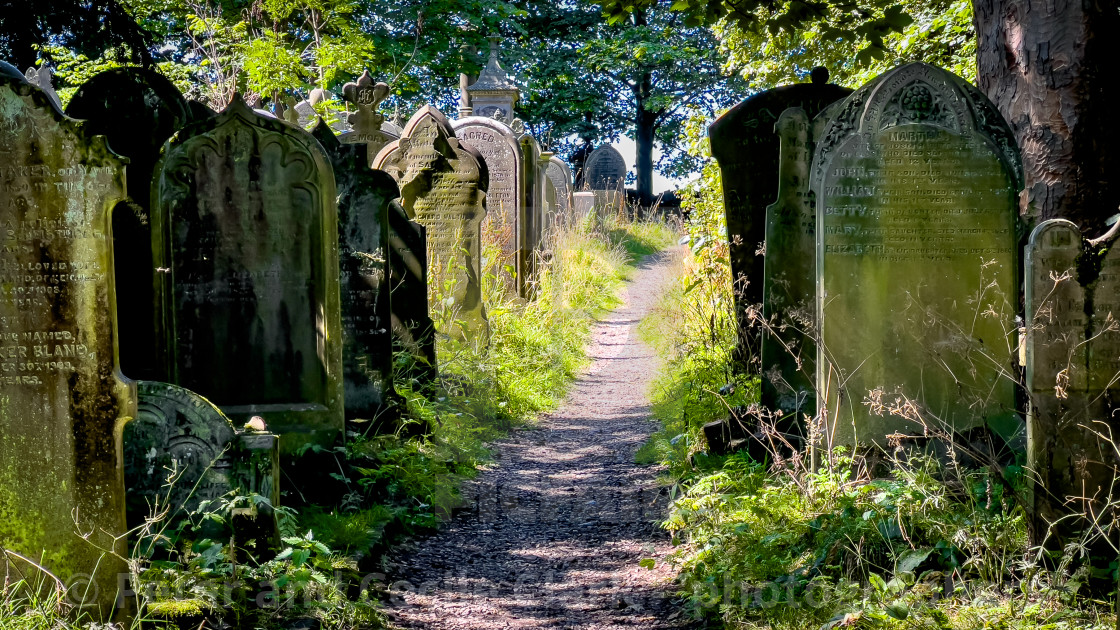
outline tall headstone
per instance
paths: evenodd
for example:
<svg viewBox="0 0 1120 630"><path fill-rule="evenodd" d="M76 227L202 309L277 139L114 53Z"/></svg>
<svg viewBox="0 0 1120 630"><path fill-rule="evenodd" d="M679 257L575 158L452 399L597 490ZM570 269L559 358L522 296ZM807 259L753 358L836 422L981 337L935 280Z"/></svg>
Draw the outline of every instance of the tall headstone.
<svg viewBox="0 0 1120 630"><path fill-rule="evenodd" d="M1112 485L1120 465L1113 443L1101 436L1120 436L1120 426L1113 415L1120 406L1120 251L1113 232L1098 241L1086 242L1076 224L1061 218L1042 222L1033 231L1026 249L1026 373L1031 405L1028 427L1028 461L1036 477L1035 506L1041 521L1049 523L1090 506L1101 514L1118 493ZM1061 539L1086 524L1075 521L1054 529L1053 535ZM1058 540L1058 549L1070 540Z"/></svg>
<svg viewBox="0 0 1120 630"><path fill-rule="evenodd" d="M590 153L584 165L584 183L591 190L620 190L624 188L627 170L624 158L612 145L602 145Z"/></svg>
<svg viewBox="0 0 1120 630"><path fill-rule="evenodd" d="M480 227L486 213L485 201L489 177L484 159L475 149L461 144L448 120L435 107L425 106L410 119L399 140L386 146L375 159L374 167L388 172L397 181L401 191L401 204L410 217L425 227L427 235L428 282L449 293L441 297L458 311L460 328L443 332L469 340L489 341L489 328L482 302L481 288Z"/></svg>
<svg viewBox="0 0 1120 630"><path fill-rule="evenodd" d="M105 135L112 151L129 158L125 169L130 198L113 211L113 247L115 264L116 298L120 336L118 340L121 371L132 379L166 379L157 363L155 353L154 267L152 263L150 215L150 191L154 169L164 142L193 119L185 99L170 81L154 71L140 68L116 68L98 74L78 88L68 104L66 114L74 118L86 120L87 127L95 133Z"/></svg>
<svg viewBox="0 0 1120 630"><path fill-rule="evenodd" d="M390 204L388 213L389 245L389 270L391 305L391 321L394 352L404 352L413 358L409 376L422 386L433 383L437 376L437 361L435 343L435 326L429 314L428 301L428 273L426 247L426 231L423 225L411 220L399 202L395 201Z"/></svg>
<svg viewBox="0 0 1120 630"><path fill-rule="evenodd" d="M108 552L124 553L125 512L123 479L119 465L119 434L136 409L136 390L121 376L116 364L112 258L109 239L111 208L124 197L124 164L111 153L103 137L92 136L82 123L65 117L42 91L28 83L16 68L0 62L0 207L3 211L0 253L0 530L0 546L42 565L69 587L67 602L89 606L92 613L111 614L119 574L125 565ZM0 573L28 576L31 583L54 583L15 556L0 553Z"/></svg>
<svg viewBox="0 0 1120 630"><path fill-rule="evenodd" d="M1018 429L1013 361L1017 358L1018 248L1017 198L1022 179L1018 150L1005 121L982 93L959 77L930 65L915 62L887 72L846 98L817 147L812 175L817 205L818 309L822 343L818 349L818 391L827 396L817 403L827 416L829 437L833 444L884 444L889 434L924 432L924 427L965 429L982 423L1007 438ZM889 410L900 405L902 416Z"/></svg>
<svg viewBox="0 0 1120 630"><path fill-rule="evenodd" d="M338 234L335 184L330 165L320 146L309 134L276 119L256 115L238 96L220 115L184 129L165 145L152 190L154 263L160 269L157 290L159 352L172 381L206 397L238 423L258 414L281 439L281 449L288 453L307 442L330 443L343 429L342 349L339 316Z"/></svg>
<svg viewBox="0 0 1120 630"><path fill-rule="evenodd" d="M759 358L761 350L761 329L752 323L750 314L762 305L766 219L766 208L778 198L780 137L773 132L779 116L788 108L799 107L812 120L831 104L846 97L852 91L828 82L828 73L824 68L814 69L811 83L788 85L759 93L739 103L711 124L709 134L712 155L718 162L721 174L738 333L736 356L742 368ZM751 371L759 371L758 365L750 365Z"/></svg>
<svg viewBox="0 0 1120 630"><path fill-rule="evenodd" d="M519 283L518 288L520 296L529 299L535 294L539 271L539 254L543 228L543 180L545 176L541 159L541 148L539 142L525 131L523 126L515 119L514 132L520 134L519 139L521 150L526 193L525 198L526 202L519 217L520 232L518 257Z"/></svg>
<svg viewBox="0 0 1120 630"><path fill-rule="evenodd" d="M481 229L484 240L500 247L500 257L482 271L494 273L505 282L511 293L522 285L523 280L517 272L522 268L519 255L523 247L522 239L523 217L532 190L527 185L522 149L518 139L509 126L498 120L476 116L471 116L451 122L456 135L462 145L471 147L484 157L490 183L486 191L486 217ZM507 266L515 270L514 277L509 276L505 270Z"/></svg>
<svg viewBox="0 0 1120 630"><path fill-rule="evenodd" d="M762 335L760 356L762 364L762 402L767 408L794 415L793 420L800 421L805 413L812 415L815 410L816 349L815 336L815 283L816 279L815 204L809 185L809 173L811 166L811 127L809 118L804 109L797 107L784 110L773 127L780 140L777 201L766 207L763 315L768 328Z"/></svg>
<svg viewBox="0 0 1120 630"><path fill-rule="evenodd" d="M400 195L397 184L387 173L369 168L365 148L359 145L342 145L327 124L320 122L312 132L330 157L335 176L338 200L340 295L346 420L374 421L377 425L389 421L387 403L392 391L392 344L388 266L389 204Z"/></svg>
<svg viewBox="0 0 1120 630"><path fill-rule="evenodd" d="M377 111L379 104L392 92L386 83L375 83L366 69L357 81L345 84L343 90L343 100L355 107L356 111L348 115L347 120L351 129L338 135L338 140L345 144L362 144L367 147L368 163L372 163L378 152L386 145L399 137L399 134L392 134L384 132L385 117Z"/></svg>
<svg viewBox="0 0 1120 630"><path fill-rule="evenodd" d="M549 157L549 165L547 171L547 175L555 188L557 200L557 212L562 216L567 216L571 208L572 201L571 196L573 192L573 182L571 170L565 161L554 155Z"/></svg>

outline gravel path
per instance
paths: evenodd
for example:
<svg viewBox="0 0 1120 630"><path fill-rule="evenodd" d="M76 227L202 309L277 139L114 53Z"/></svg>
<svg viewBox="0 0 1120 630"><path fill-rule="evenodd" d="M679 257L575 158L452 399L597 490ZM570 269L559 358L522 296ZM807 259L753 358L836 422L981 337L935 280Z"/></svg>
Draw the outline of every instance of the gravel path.
<svg viewBox="0 0 1120 630"><path fill-rule="evenodd" d="M399 551L392 562L393 595L388 614L397 626L407 628L474 629L521 628L684 628L688 620L668 599L672 571L662 559L671 551L667 534L655 525L664 514L667 496L655 483L657 468L636 466L633 455L657 427L650 416L649 385L659 366L658 356L638 339L636 329L672 278L670 252L648 257L622 295L624 303L596 326L588 353L594 362L572 388L564 405L531 428L519 431L495 445L496 464L463 489L470 508L459 513L437 535ZM657 565L651 570L638 566L643 558L653 558Z"/></svg>

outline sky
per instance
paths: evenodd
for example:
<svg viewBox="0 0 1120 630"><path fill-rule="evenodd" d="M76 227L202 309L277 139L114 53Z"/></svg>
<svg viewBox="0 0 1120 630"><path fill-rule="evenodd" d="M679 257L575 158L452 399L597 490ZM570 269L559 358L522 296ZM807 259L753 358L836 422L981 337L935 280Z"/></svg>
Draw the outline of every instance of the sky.
<svg viewBox="0 0 1120 630"><path fill-rule="evenodd" d="M685 178L668 179L659 174L655 167L653 178L653 193L656 195L668 190L676 190L695 178L695 175ZM633 175L636 161L636 146L634 140L623 135L619 140L611 144L623 155L629 171ZM660 152L655 144L653 160L657 162Z"/></svg>

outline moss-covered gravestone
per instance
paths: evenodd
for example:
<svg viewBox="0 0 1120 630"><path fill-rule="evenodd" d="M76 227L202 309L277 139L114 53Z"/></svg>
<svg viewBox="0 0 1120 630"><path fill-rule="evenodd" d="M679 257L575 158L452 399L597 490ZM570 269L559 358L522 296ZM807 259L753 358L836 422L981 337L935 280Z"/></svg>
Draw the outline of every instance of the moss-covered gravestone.
<svg viewBox="0 0 1120 630"><path fill-rule="evenodd" d="M154 264L158 267L159 349L171 381L207 397L237 423L259 414L271 430L281 435L281 449L288 453L307 442L330 443L343 429L342 343L339 314L338 235L335 186L330 164L320 145L309 134L279 120L256 114L237 96L219 116L188 126L165 145L152 190Z"/></svg>
<svg viewBox="0 0 1120 630"><path fill-rule="evenodd" d="M149 537L158 544L158 533L177 526L179 521L190 518L194 523L205 524L202 514L212 513L224 516L253 517L266 522L268 544L275 540L273 509L279 503L279 454L277 437L262 430L238 430L220 410L206 399L188 390L168 383L139 381L137 385L139 399L137 416L125 427L123 442L128 525L140 537ZM158 517L146 530L145 520Z"/></svg>
<svg viewBox="0 0 1120 630"><path fill-rule="evenodd" d="M1017 197L1022 184L1018 150L1006 123L982 93L959 77L931 65L914 63L889 71L846 98L816 149L813 177L817 205L819 318L822 342L818 350L818 390L828 396L817 403L825 414L829 444L886 443L889 435L950 428L958 430L985 424L1006 438L1021 426L1015 401L1017 345L1018 276Z"/></svg>
<svg viewBox="0 0 1120 630"><path fill-rule="evenodd" d="M401 204L409 216L424 226L427 234L428 282L435 283L443 300L457 312L457 328L443 332L468 340L488 342L489 328L482 303L481 278L480 226L486 214L485 198L489 177L484 159L476 150L460 143L447 119L435 107L425 106L410 119L399 140L386 146L375 159L374 167L388 172L397 181L401 191Z"/></svg>
<svg viewBox="0 0 1120 630"><path fill-rule="evenodd" d="M530 201L531 190L527 185L521 146L516 134L503 121L477 116L469 116L452 122L456 136L462 145L472 147L484 158L489 181L486 191L486 216L481 229L485 244L495 244L498 248L499 257L488 264L484 272L494 273L505 282L511 293L525 281L520 277L522 242L523 216ZM514 269L514 278L505 272L506 267Z"/></svg>
<svg viewBox="0 0 1120 630"><path fill-rule="evenodd" d="M1112 484L1120 465L1113 442L1120 434L1120 425L1114 415L1120 404L1120 247L1116 247L1115 232L1093 242L1085 242L1080 229L1070 221L1058 219L1041 222L1032 233L1026 251L1025 272L1027 329L1026 344L1027 381L1032 404L1028 427L1028 460L1037 479L1036 508L1041 521L1050 523L1090 506L1100 515L1117 496ZM1053 536L1062 538L1085 526L1083 521L1070 521L1054 529ZM1055 547L1061 549L1069 539L1059 539Z"/></svg>
<svg viewBox="0 0 1120 630"><path fill-rule="evenodd" d="M131 379L165 379L156 361L153 283L155 272L152 262L149 202L153 171L164 142L193 119L186 100L169 80L154 71L140 68L117 68L100 73L79 87L67 106L66 114L74 118L86 120L87 127L97 134L105 135L112 150L128 158L126 171L129 199L113 211L113 234L117 308L120 336L118 341L121 371Z"/></svg>
<svg viewBox="0 0 1120 630"><path fill-rule="evenodd" d="M759 93L741 102L713 122L709 128L711 150L720 167L729 244L738 335L736 356L743 367L760 357L763 333L761 327L751 321L750 314L763 306L764 255L766 244L767 207L779 198L780 135L774 132L779 116L789 108L800 108L811 121L827 107L850 93L848 89L828 83L828 72L820 67L814 70L812 83L788 85ZM779 390L764 379L766 404L778 404L770 395ZM776 366L769 361L762 371L770 371ZM805 251L801 256L813 258L813 251Z"/></svg>
<svg viewBox="0 0 1120 630"><path fill-rule="evenodd" d="M388 398L392 392L392 337L391 333L388 255L388 218L390 202L399 197L398 185L387 173L369 168L364 146L341 144L328 125L320 121L312 133L325 149L333 166L338 194L340 294L346 419L351 420L376 421L379 425L391 419L386 417Z"/></svg>
<svg viewBox="0 0 1120 630"><path fill-rule="evenodd" d="M543 214L544 194L543 181L546 177L541 157L542 150L539 142L525 131L520 121L515 119L515 126L523 132L518 136L521 149L526 192L526 201L519 219L520 229L518 257L519 271L519 295L530 300L535 293L540 269L539 251L543 231Z"/></svg>
<svg viewBox="0 0 1120 630"><path fill-rule="evenodd" d="M67 586L69 603L92 607L94 615L111 615L119 574L125 565L110 553L124 553L124 491L119 452L122 429L136 409L135 389L121 376L116 364L112 260L109 240L111 207L124 197L124 164L109 150L104 138L92 135L82 123L64 117L43 92L29 84L15 68L0 63L0 307L0 573L50 587L55 582L38 573L25 559L41 564Z"/></svg>

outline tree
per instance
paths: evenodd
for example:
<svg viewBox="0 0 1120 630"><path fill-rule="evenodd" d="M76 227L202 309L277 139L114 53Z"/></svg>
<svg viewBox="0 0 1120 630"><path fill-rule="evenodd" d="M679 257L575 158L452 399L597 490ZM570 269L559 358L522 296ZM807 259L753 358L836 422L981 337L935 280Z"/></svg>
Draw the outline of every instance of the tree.
<svg viewBox="0 0 1120 630"><path fill-rule="evenodd" d="M120 0L59 0L48 2L29 2L25 0L0 0L0 57L22 69L34 65L39 57L38 48L50 45L61 45L92 58L100 57L105 50L112 48L122 48L129 51L133 62L148 65L152 61L149 48L153 38L137 21Z"/></svg>
<svg viewBox="0 0 1120 630"><path fill-rule="evenodd" d="M695 171L695 161L678 147L683 124L692 112L710 114L742 97L743 83L723 72L717 42L708 29L686 26L682 15L657 8L634 11L627 20L607 24L594 4L555 5L542 2L525 5L523 49L531 55L533 71L528 80L530 97L522 109L530 125L552 137L570 133L589 133L589 123L594 124L600 137L611 138L625 132L632 133L636 144L636 187L643 204L652 201L653 156L655 143L662 145L663 155L659 170L668 174Z"/></svg>
<svg viewBox="0 0 1120 630"><path fill-rule="evenodd" d="M1115 64L1120 52L1120 7L1106 0L1034 3L1023 0L974 0L978 50L979 84L1011 125L1022 151L1027 190L1020 200L1020 214L1033 219L1068 218L1081 226L1091 237L1100 234L1120 203L1120 126L1113 117L1115 104L1120 103L1120 87Z"/></svg>

